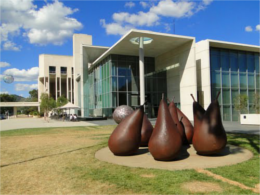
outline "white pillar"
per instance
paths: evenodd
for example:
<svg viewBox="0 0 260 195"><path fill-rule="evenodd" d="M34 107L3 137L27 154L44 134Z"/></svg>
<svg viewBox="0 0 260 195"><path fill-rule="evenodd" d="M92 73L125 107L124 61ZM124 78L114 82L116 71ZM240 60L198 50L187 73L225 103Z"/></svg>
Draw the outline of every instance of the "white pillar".
<svg viewBox="0 0 260 195"><path fill-rule="evenodd" d="M140 87L140 105L143 105L145 102L145 86L144 69L144 54L143 41L143 37L140 37L139 40L139 71Z"/></svg>
<svg viewBox="0 0 260 195"><path fill-rule="evenodd" d="M69 80L67 75L66 79L66 83L67 91L66 98L69 99Z"/></svg>
<svg viewBox="0 0 260 195"><path fill-rule="evenodd" d="M13 114L16 118L17 112L17 107L13 107Z"/></svg>
<svg viewBox="0 0 260 195"><path fill-rule="evenodd" d="M44 93L46 93L46 77L44 77Z"/></svg>
<svg viewBox="0 0 260 195"><path fill-rule="evenodd" d="M57 85L57 75L55 75L55 92L56 102L57 100L57 95L58 91L57 88L58 90Z"/></svg>
<svg viewBox="0 0 260 195"><path fill-rule="evenodd" d="M70 84L71 89L70 87L71 95L71 101L69 102L73 103L72 98L73 92L72 88L73 90L72 82L73 76L71 76L71 81L70 79L71 85Z"/></svg>
<svg viewBox="0 0 260 195"><path fill-rule="evenodd" d="M60 82L59 83L60 87L59 85L60 96L60 98L62 94L61 91L61 75L60 77Z"/></svg>

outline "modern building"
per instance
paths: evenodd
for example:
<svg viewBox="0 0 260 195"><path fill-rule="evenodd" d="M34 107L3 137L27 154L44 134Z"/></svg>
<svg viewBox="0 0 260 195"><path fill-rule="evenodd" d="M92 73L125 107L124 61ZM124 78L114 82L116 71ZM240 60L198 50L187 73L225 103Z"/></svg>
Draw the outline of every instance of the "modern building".
<svg viewBox="0 0 260 195"><path fill-rule="evenodd" d="M73 56L40 55L39 60L40 71L39 78L39 95L43 92L49 93L55 100L62 95L66 97L73 103L81 108L78 114L83 117L90 116L112 116L113 110L120 105L138 106L146 101L146 112L149 117L156 117L160 100L163 92L166 98L173 99L177 106L187 115L189 119L193 121L192 106L193 101L190 94L194 95L205 109L218 94L218 90L222 92L219 98L223 120L230 121L238 121L238 114L234 109L234 98L239 94L248 94L248 112L254 113L252 106L254 93L260 93L259 78L259 59L260 47L258 46L210 40L206 40L196 43L194 37L181 36L177 35L138 30L131 30L111 47L92 46L92 35L74 34L73 39Z"/></svg>

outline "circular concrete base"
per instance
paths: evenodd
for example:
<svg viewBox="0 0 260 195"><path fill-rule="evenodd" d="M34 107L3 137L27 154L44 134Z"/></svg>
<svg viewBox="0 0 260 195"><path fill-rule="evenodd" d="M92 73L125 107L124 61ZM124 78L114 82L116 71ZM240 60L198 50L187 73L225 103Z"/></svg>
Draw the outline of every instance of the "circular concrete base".
<svg viewBox="0 0 260 195"><path fill-rule="evenodd" d="M141 147L135 155L129 156L116 156L110 151L108 147L102 149L96 152L95 157L100 160L103 161L119 165L127 166L131 167L150 168L160 169L175 170L191 169L202 168L212 168L235 164L243 162L248 160L253 157L253 154L248 150L238 147L230 145L226 146L226 147L221 153L217 155L207 156L202 156L198 155L192 145L189 147L183 147L178 159L171 161L156 161L149 152L148 147Z"/></svg>

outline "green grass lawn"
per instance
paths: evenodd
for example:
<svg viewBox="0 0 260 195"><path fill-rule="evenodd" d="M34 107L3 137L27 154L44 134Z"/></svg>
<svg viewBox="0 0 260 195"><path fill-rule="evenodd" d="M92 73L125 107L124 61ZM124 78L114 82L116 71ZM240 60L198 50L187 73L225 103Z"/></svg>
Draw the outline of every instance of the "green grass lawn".
<svg viewBox="0 0 260 195"><path fill-rule="evenodd" d="M104 162L94 159L95 152L102 148L107 146L108 139L115 126L96 126L92 127L75 127L53 128L29 129L17 130L1 132L1 194L193 194L254 194L251 190L241 189L241 188L213 178L204 174L199 173L194 170L189 170L173 171L125 167ZM253 152L254 157L248 161L230 166L207 169L211 172L253 188L259 183L259 136L254 135L236 134L228 134L228 143L234 145L246 148Z"/></svg>

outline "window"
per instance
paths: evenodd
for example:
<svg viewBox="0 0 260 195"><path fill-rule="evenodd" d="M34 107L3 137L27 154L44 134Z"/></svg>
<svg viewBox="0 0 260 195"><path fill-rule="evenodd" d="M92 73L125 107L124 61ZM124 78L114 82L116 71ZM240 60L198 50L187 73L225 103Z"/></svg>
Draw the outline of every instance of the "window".
<svg viewBox="0 0 260 195"><path fill-rule="evenodd" d="M52 66L49 66L49 74L55 74L56 72L56 67Z"/></svg>
<svg viewBox="0 0 260 195"><path fill-rule="evenodd" d="M67 74L67 67L61 67L61 74Z"/></svg>

